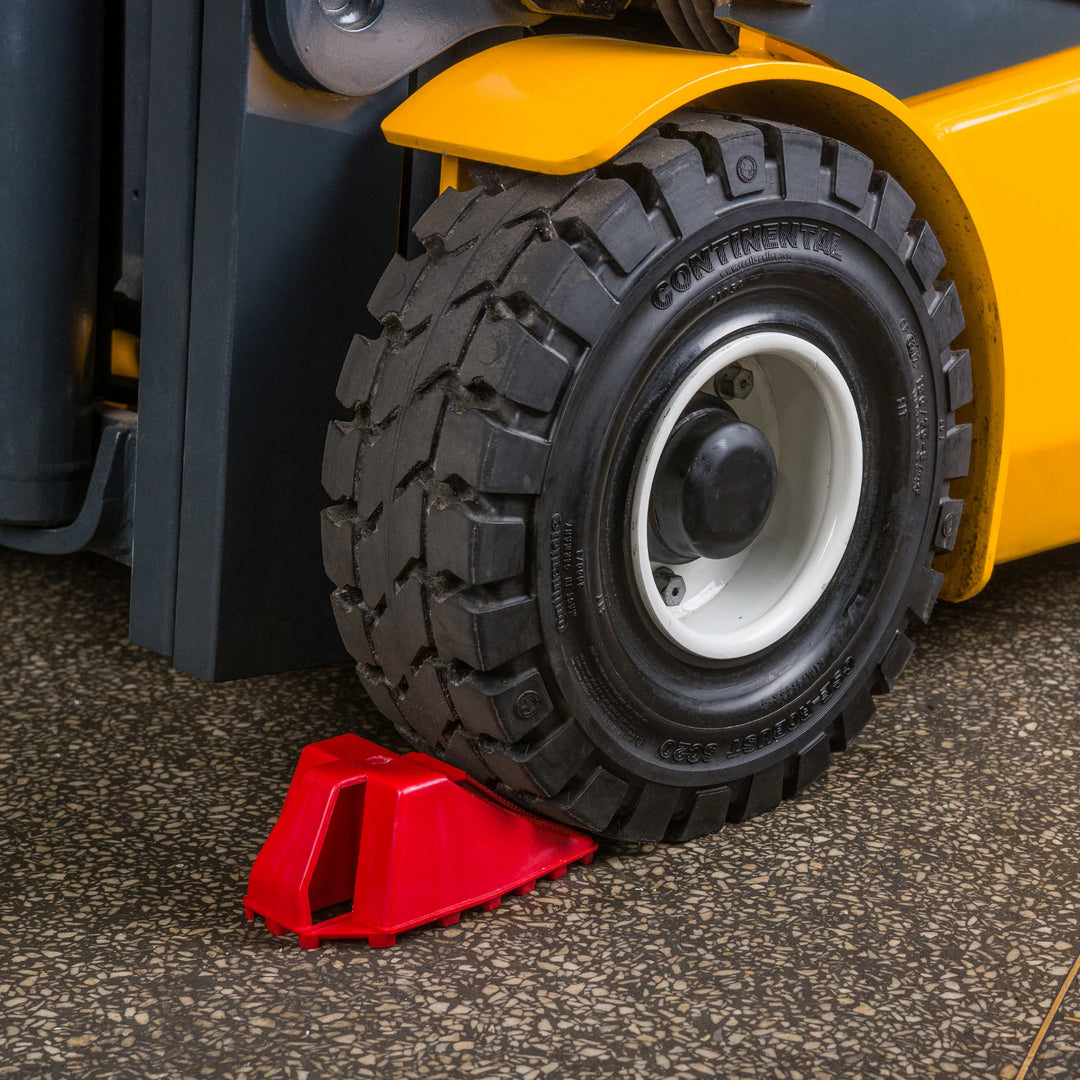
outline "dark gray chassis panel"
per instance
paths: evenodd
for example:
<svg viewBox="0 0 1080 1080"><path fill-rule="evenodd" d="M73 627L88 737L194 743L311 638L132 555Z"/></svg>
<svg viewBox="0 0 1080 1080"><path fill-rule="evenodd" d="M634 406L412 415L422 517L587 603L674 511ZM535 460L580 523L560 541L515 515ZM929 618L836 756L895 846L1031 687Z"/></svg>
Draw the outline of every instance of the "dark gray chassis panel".
<svg viewBox="0 0 1080 1080"><path fill-rule="evenodd" d="M1080 5L1073 0L834 0L817 0L810 6L773 0L730 0L714 7L717 15L799 45L825 57L903 98L986 74L1080 44Z"/></svg>
<svg viewBox="0 0 1080 1080"><path fill-rule="evenodd" d="M420 80L468 52L507 38L514 30L481 35L372 98L351 101L289 83L266 61L267 42L248 0L161 0L162 16L155 7L150 103L147 222L130 636L134 642L174 658L177 667L205 679L225 679L341 660L345 656L330 610L319 540L319 512L328 501L319 484L325 421L344 414L333 397L340 366L354 332L378 332L365 303L395 249L410 250L409 225L437 192L438 158L387 145L378 124Z"/></svg>
<svg viewBox="0 0 1080 1080"><path fill-rule="evenodd" d="M364 303L397 243L403 153L382 140L378 122L406 93L405 83L347 110L326 94L278 85L254 45L248 0L164 0L154 22L144 309L131 609L131 640L173 657L178 668L209 679L229 678L337 660L344 656L330 613L319 547L319 512L326 500L319 483L324 421L335 413L334 391L340 362L364 310Z"/></svg>

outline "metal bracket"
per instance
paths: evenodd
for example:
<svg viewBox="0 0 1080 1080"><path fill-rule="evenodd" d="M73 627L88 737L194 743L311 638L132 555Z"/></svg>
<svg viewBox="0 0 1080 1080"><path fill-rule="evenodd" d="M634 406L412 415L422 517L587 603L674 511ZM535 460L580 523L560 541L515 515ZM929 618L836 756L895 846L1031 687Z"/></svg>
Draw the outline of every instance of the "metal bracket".
<svg viewBox="0 0 1080 1080"><path fill-rule="evenodd" d="M131 559L131 533L136 425L135 416L110 414L105 417L106 425L102 433L85 500L76 521L67 526L52 528L0 525L0 545L18 550L53 555L66 554L91 549L130 566Z"/></svg>
<svg viewBox="0 0 1080 1080"><path fill-rule="evenodd" d="M297 75L337 94L365 97L383 89L464 38L487 29L506 26L523 27L534 25L549 17L530 10L516 0L267 0L265 14L270 38L282 61Z"/></svg>

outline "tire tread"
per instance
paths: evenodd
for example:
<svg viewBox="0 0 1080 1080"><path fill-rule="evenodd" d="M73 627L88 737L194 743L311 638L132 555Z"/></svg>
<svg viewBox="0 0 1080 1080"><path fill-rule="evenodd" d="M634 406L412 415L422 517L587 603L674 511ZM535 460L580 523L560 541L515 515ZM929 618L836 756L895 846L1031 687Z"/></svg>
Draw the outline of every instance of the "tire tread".
<svg viewBox="0 0 1080 1080"><path fill-rule="evenodd" d="M942 581L930 565L935 553L953 550L963 502L948 497L948 479L966 473L972 430L952 415L971 399L971 357L949 347L964 325L955 285L937 278L945 263L939 243L900 184L852 147L788 126L685 108L645 133L607 165L573 177L534 177L512 170L478 166L473 190L445 192L419 219L415 231L426 252L413 260L395 257L373 293L369 308L383 328L378 339L353 338L338 386L338 398L354 415L328 425L323 478L334 505L322 517L326 570L335 585L332 610L371 699L414 742L553 817L629 840L688 840L765 811L806 788L859 733L875 710L872 695L891 687L914 649L901 626L868 685L853 688L829 729L770 767L731 783L693 790L627 777L608 765L574 719L564 715L542 656L539 614L529 578L529 520L542 483L559 402L575 369L605 327L634 271L736 202L770 193L791 201L825 203L863 221L907 264L935 332L948 411L942 453L947 467L935 520L928 526L926 564L908 588L909 617L928 618Z"/></svg>

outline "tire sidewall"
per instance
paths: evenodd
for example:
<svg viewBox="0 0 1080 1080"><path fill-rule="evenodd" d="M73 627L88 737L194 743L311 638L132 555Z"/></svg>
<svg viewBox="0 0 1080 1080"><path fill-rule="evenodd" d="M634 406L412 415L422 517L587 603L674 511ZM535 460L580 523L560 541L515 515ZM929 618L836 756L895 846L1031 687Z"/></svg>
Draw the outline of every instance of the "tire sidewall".
<svg viewBox="0 0 1080 1080"><path fill-rule="evenodd" d="M570 384L552 435L552 451L534 523L534 562L547 666L570 714L613 766L662 784L692 788L730 782L798 752L820 736L873 674L907 614L911 579L926 562L942 473L943 381L933 326L905 263L869 227L839 208L766 198L728 211L712 225L638 268L606 331L587 353ZM762 315L770 326L802 333L826 349L845 376L859 412L864 444L863 496L850 550L818 605L791 634L750 659L716 663L691 656L663 637L633 589L627 541L629 488L650 424L667 392L695 362L702 340L722 341L762 327ZM732 231L759 228L758 238L774 236L769 226L782 220L821 229L822 243L784 249L767 246L721 265L717 256L690 274L690 256Z"/></svg>

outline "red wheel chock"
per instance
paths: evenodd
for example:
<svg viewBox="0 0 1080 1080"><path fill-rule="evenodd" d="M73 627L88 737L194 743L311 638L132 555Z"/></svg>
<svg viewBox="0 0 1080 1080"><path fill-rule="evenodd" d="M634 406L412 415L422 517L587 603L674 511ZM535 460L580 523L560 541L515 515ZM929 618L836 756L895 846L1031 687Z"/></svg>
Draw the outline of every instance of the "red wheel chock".
<svg viewBox="0 0 1080 1080"><path fill-rule="evenodd" d="M399 756L355 735L344 735L307 746L302 752L280 816L253 865L243 906L249 919L262 914L271 933L297 932L301 948L314 948L325 938L367 938L371 947L393 946L398 933L431 922L451 926L465 909L481 906L492 911L505 893L527 894L541 877L563 877L570 862L590 863L597 845L591 839L549 821L532 817L489 791L460 770L418 752ZM317 921L320 910L350 902L351 909Z"/></svg>

